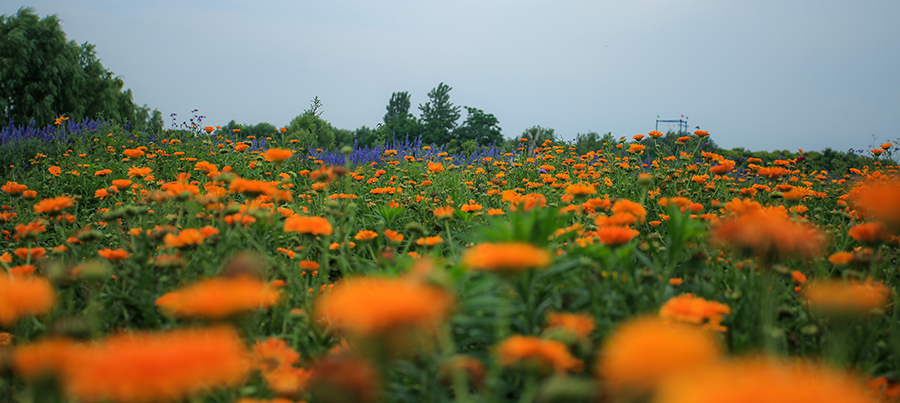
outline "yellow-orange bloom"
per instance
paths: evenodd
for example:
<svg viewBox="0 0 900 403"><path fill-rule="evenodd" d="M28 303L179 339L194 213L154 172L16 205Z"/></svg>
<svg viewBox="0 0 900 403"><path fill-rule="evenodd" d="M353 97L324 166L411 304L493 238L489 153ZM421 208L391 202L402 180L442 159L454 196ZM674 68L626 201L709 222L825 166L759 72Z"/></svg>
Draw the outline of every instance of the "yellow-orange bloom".
<svg viewBox="0 0 900 403"><path fill-rule="evenodd" d="M855 240L861 243L873 245L882 243L890 239L891 235L884 224L880 222L872 222L868 223L858 224L848 229L848 235Z"/></svg>
<svg viewBox="0 0 900 403"><path fill-rule="evenodd" d="M42 200L34 205L34 212L40 214L58 215L68 208L74 206L76 202L75 199L65 196L58 196L58 197Z"/></svg>
<svg viewBox="0 0 900 403"><path fill-rule="evenodd" d="M390 230L389 229L384 231L384 236L390 241L395 243L399 243L403 241L404 239L404 235L396 231Z"/></svg>
<svg viewBox="0 0 900 403"><path fill-rule="evenodd" d="M377 237L378 236L377 232L369 230L360 230L354 237L354 239L361 241L366 241L371 240Z"/></svg>
<svg viewBox="0 0 900 403"><path fill-rule="evenodd" d="M133 158L137 158L142 156L145 154L143 150L139 149L127 149L123 151L123 153L126 157Z"/></svg>
<svg viewBox="0 0 900 403"><path fill-rule="evenodd" d="M713 334L700 328L658 318L636 318L619 325L607 339L601 353L596 370L599 376L606 381L607 389L614 394L630 392L637 393L646 393L655 389L659 383L668 376L683 371L688 371L703 367L718 360L721 352Z"/></svg>
<svg viewBox="0 0 900 403"><path fill-rule="evenodd" d="M621 214L631 214L637 221L642 223L645 221L647 212L643 205L639 204L626 199L620 199L613 204L611 210L614 215Z"/></svg>
<svg viewBox="0 0 900 403"><path fill-rule="evenodd" d="M579 339L584 340L588 339L595 329L595 325L593 317L587 314L558 313L554 312L549 312L547 318L547 328L560 328L573 334Z"/></svg>
<svg viewBox="0 0 900 403"><path fill-rule="evenodd" d="M847 264L853 261L855 256L853 252L843 251L839 251L829 256L828 260L833 264L838 266Z"/></svg>
<svg viewBox="0 0 900 403"><path fill-rule="evenodd" d="M503 341L497 348L500 364L507 367L518 364L533 365L543 372L551 368L557 373L578 372L583 371L583 362L571 355L564 344L558 341L540 338L533 336L514 335Z"/></svg>
<svg viewBox="0 0 900 403"><path fill-rule="evenodd" d="M12 277L0 274L0 326L12 326L19 318L24 316L45 314L51 311L55 303L55 292L51 284L45 278L32 277L26 278Z"/></svg>
<svg viewBox="0 0 900 403"><path fill-rule="evenodd" d="M20 345L13 351L10 362L11 367L18 376L29 381L34 381L48 375L58 376L67 366L73 353L82 346L71 340L57 337L50 337L38 341Z"/></svg>
<svg viewBox="0 0 900 403"><path fill-rule="evenodd" d="M356 336L368 337L411 328L431 331L445 320L453 300L445 291L430 286L400 279L385 279L364 277L343 280L316 302L316 315L324 323L334 330Z"/></svg>
<svg viewBox="0 0 900 403"><path fill-rule="evenodd" d="M849 282L845 281L815 281L808 285L804 291L803 296L807 303L816 310L825 313L867 314L871 311L884 308L889 301L891 289L880 282L873 284L872 279L868 278L865 283L861 284L856 281Z"/></svg>
<svg viewBox="0 0 900 403"><path fill-rule="evenodd" d="M1 190L11 195L18 195L22 194L26 189L27 191L27 186L16 182L7 181L5 185L0 186L0 190Z"/></svg>
<svg viewBox="0 0 900 403"><path fill-rule="evenodd" d="M110 249L106 248L108 249L103 249L97 252L99 255L104 258L111 261L120 261L125 259L129 257L129 253L127 251L119 249Z"/></svg>
<svg viewBox="0 0 900 403"><path fill-rule="evenodd" d="M216 278L205 280L164 295L156 300L156 305L168 315L178 317L200 317L218 319L271 306L278 300L278 292L270 284L248 277L242 276L235 278Z"/></svg>
<svg viewBox="0 0 900 403"><path fill-rule="evenodd" d="M183 230L177 235L173 235L172 233L168 233L164 236L163 240L166 246L172 248L177 248L182 249L201 244L205 240L206 236L203 235L199 229L192 228L188 228Z"/></svg>
<svg viewBox="0 0 900 403"><path fill-rule="evenodd" d="M272 148L265 152L265 157L266 161L279 163L288 159L293 155L293 151L289 150L276 148Z"/></svg>
<svg viewBox="0 0 900 403"><path fill-rule="evenodd" d="M603 244L610 246L620 246L626 244L639 234L639 232L631 228L615 225L603 226L597 229L597 234Z"/></svg>
<svg viewBox="0 0 900 403"><path fill-rule="evenodd" d="M748 212L721 222L713 231L712 238L715 244L731 244L742 251L764 259L770 259L776 256L810 258L816 256L825 244L824 234L813 226L791 220L783 208L769 207Z"/></svg>
<svg viewBox="0 0 900 403"><path fill-rule="evenodd" d="M333 228L331 224L326 218L317 216L304 216L297 214L286 219L283 227L284 232L294 232L302 234L314 235L321 235L330 236L333 232Z"/></svg>
<svg viewBox="0 0 900 403"><path fill-rule="evenodd" d="M246 349L236 330L226 327L208 329L182 329L158 333L127 333L110 337L102 343L74 354L63 377L63 385L68 394L80 401L153 402L182 400L190 396L207 391L213 388L238 386L243 382L249 369Z"/></svg>
<svg viewBox="0 0 900 403"><path fill-rule="evenodd" d="M452 218L453 213L455 209L450 206L440 207L436 208L433 212L435 216L439 219L448 219Z"/></svg>
<svg viewBox="0 0 900 403"><path fill-rule="evenodd" d="M596 194L596 189L592 186L587 185L583 184L574 184L569 186L565 189L565 193L573 196L580 197L585 197L589 195Z"/></svg>
<svg viewBox="0 0 900 403"><path fill-rule="evenodd" d="M549 252L543 249L527 243L515 242L508 243L485 243L474 246L463 253L462 258L463 264L473 270L479 270L501 272L515 272L545 267L551 263L551 256Z"/></svg>
<svg viewBox="0 0 900 403"><path fill-rule="evenodd" d="M854 377L819 365L796 361L779 361L772 359L749 358L720 363L676 376L665 381L654 399L655 403L719 403L723 402L740 403L813 403L830 402L853 403L872 403L873 401L862 387L862 382Z"/></svg>
<svg viewBox="0 0 900 403"><path fill-rule="evenodd" d="M661 318L697 325L701 325L706 329L723 332L728 329L721 325L724 315L730 314L731 311L729 306L715 301L708 301L691 294L685 294L669 299L661 308L659 314Z"/></svg>
<svg viewBox="0 0 900 403"><path fill-rule="evenodd" d="M900 231L900 179L893 177L886 179L877 179L859 183L849 193L853 208L857 210L862 218L870 218L884 222L892 232L896 232Z"/></svg>

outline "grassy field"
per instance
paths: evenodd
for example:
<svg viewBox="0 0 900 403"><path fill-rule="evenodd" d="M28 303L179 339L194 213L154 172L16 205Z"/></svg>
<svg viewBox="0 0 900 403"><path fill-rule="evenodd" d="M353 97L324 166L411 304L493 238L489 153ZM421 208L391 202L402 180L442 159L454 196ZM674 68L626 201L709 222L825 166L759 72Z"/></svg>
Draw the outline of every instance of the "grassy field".
<svg viewBox="0 0 900 403"><path fill-rule="evenodd" d="M894 162L875 152L868 165L841 172L809 171L801 159L732 161L699 149L710 134L700 131L677 140L673 148L657 149L653 131L579 155L569 143L524 143L515 151L481 149L477 155L454 155L426 145L405 143L338 154L260 139L181 132L152 136L107 125L45 146L56 154L23 155L0 184L0 400L25 402L288 401L331 402L725 402L729 401L828 402L898 401L900 334L897 309L900 184ZM651 148L659 159L644 158Z"/></svg>

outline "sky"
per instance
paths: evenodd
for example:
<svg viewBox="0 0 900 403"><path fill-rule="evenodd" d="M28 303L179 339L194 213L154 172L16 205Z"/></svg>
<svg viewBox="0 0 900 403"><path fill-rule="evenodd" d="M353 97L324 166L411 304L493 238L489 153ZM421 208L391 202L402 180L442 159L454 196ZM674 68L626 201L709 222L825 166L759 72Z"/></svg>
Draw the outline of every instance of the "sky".
<svg viewBox="0 0 900 403"><path fill-rule="evenodd" d="M418 117L429 91L443 82L451 87L450 100L454 105L474 107L496 116L504 136L511 138L536 125L552 128L565 140L591 131L629 137L656 129L656 119L687 119L691 130L700 125L721 147L766 150L861 149L900 138L893 123L900 115L900 28L900 2L893 0L842 1L838 0L605 0L573 1L502 0L410 1L332 0L323 1L87 0L35 0L19 5L13 0L0 4L0 14L12 15L22 6L33 7L39 16L57 14L70 41L93 43L103 66L124 79L136 102L186 121L196 108L206 124L223 125L232 120L245 125L267 122L281 128L306 109L316 95L323 102L322 117L338 128L373 127L381 121L392 92L408 91L411 95L412 113Z"/></svg>

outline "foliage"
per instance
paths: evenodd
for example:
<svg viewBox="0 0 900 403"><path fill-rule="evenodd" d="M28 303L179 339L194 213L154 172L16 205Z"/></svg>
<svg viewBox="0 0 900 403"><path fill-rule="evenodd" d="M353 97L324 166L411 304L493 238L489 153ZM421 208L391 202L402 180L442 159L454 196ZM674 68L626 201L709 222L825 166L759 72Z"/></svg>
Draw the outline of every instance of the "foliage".
<svg viewBox="0 0 900 403"><path fill-rule="evenodd" d="M460 107L452 104L449 99L449 91L453 89L442 82L428 93L429 102L418 105L421 112L421 122L423 126L422 133L423 142L427 144L435 144L440 145L448 143L453 137L453 131L457 126L457 122L460 117Z"/></svg>
<svg viewBox="0 0 900 403"><path fill-rule="evenodd" d="M467 117L463 124L456 128L453 133L455 138L459 141L464 143L470 141L477 143L478 145L485 146L498 143L503 139L497 118L492 114L486 114L482 110L472 107L465 107L468 113Z"/></svg>
<svg viewBox="0 0 900 403"><path fill-rule="evenodd" d="M58 17L54 15L39 19L32 8L23 7L13 16L0 15L0 121L7 122L12 121L20 125L35 121L38 126L48 125L61 115L79 121L88 118L102 118L118 122L142 122L144 126L151 125L159 115L150 116L146 106L138 108L133 103L131 90L123 90L124 81L103 67L96 55L95 46L86 42L80 46L73 41L67 41Z"/></svg>

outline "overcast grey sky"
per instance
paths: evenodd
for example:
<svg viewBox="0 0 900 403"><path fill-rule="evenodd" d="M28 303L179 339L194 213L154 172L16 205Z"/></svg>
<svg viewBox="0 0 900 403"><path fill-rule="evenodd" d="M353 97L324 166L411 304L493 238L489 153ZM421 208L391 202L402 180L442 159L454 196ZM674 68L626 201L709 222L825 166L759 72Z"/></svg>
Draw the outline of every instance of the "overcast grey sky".
<svg viewBox="0 0 900 403"><path fill-rule="evenodd" d="M340 129L379 124L393 91L410 91L415 116L432 88L443 82L453 87L449 99L456 105L477 107L497 117L505 137L517 136L534 124L553 128L567 140L590 130L624 137L653 130L657 114L665 120L687 115L690 126L706 129L720 146L762 150L802 148L806 150L863 148L873 144L872 134L881 142L900 138L892 121L900 117L900 1L683 0L585 1L490 0L434 1L354 1L36 0L20 5L11 0L0 5L0 14L13 15L21 5L34 7L38 15L57 14L70 41L93 43L104 67L122 77L137 102L186 119L196 107L209 124L268 122L281 128L308 106L315 95L324 102L324 118Z"/></svg>

